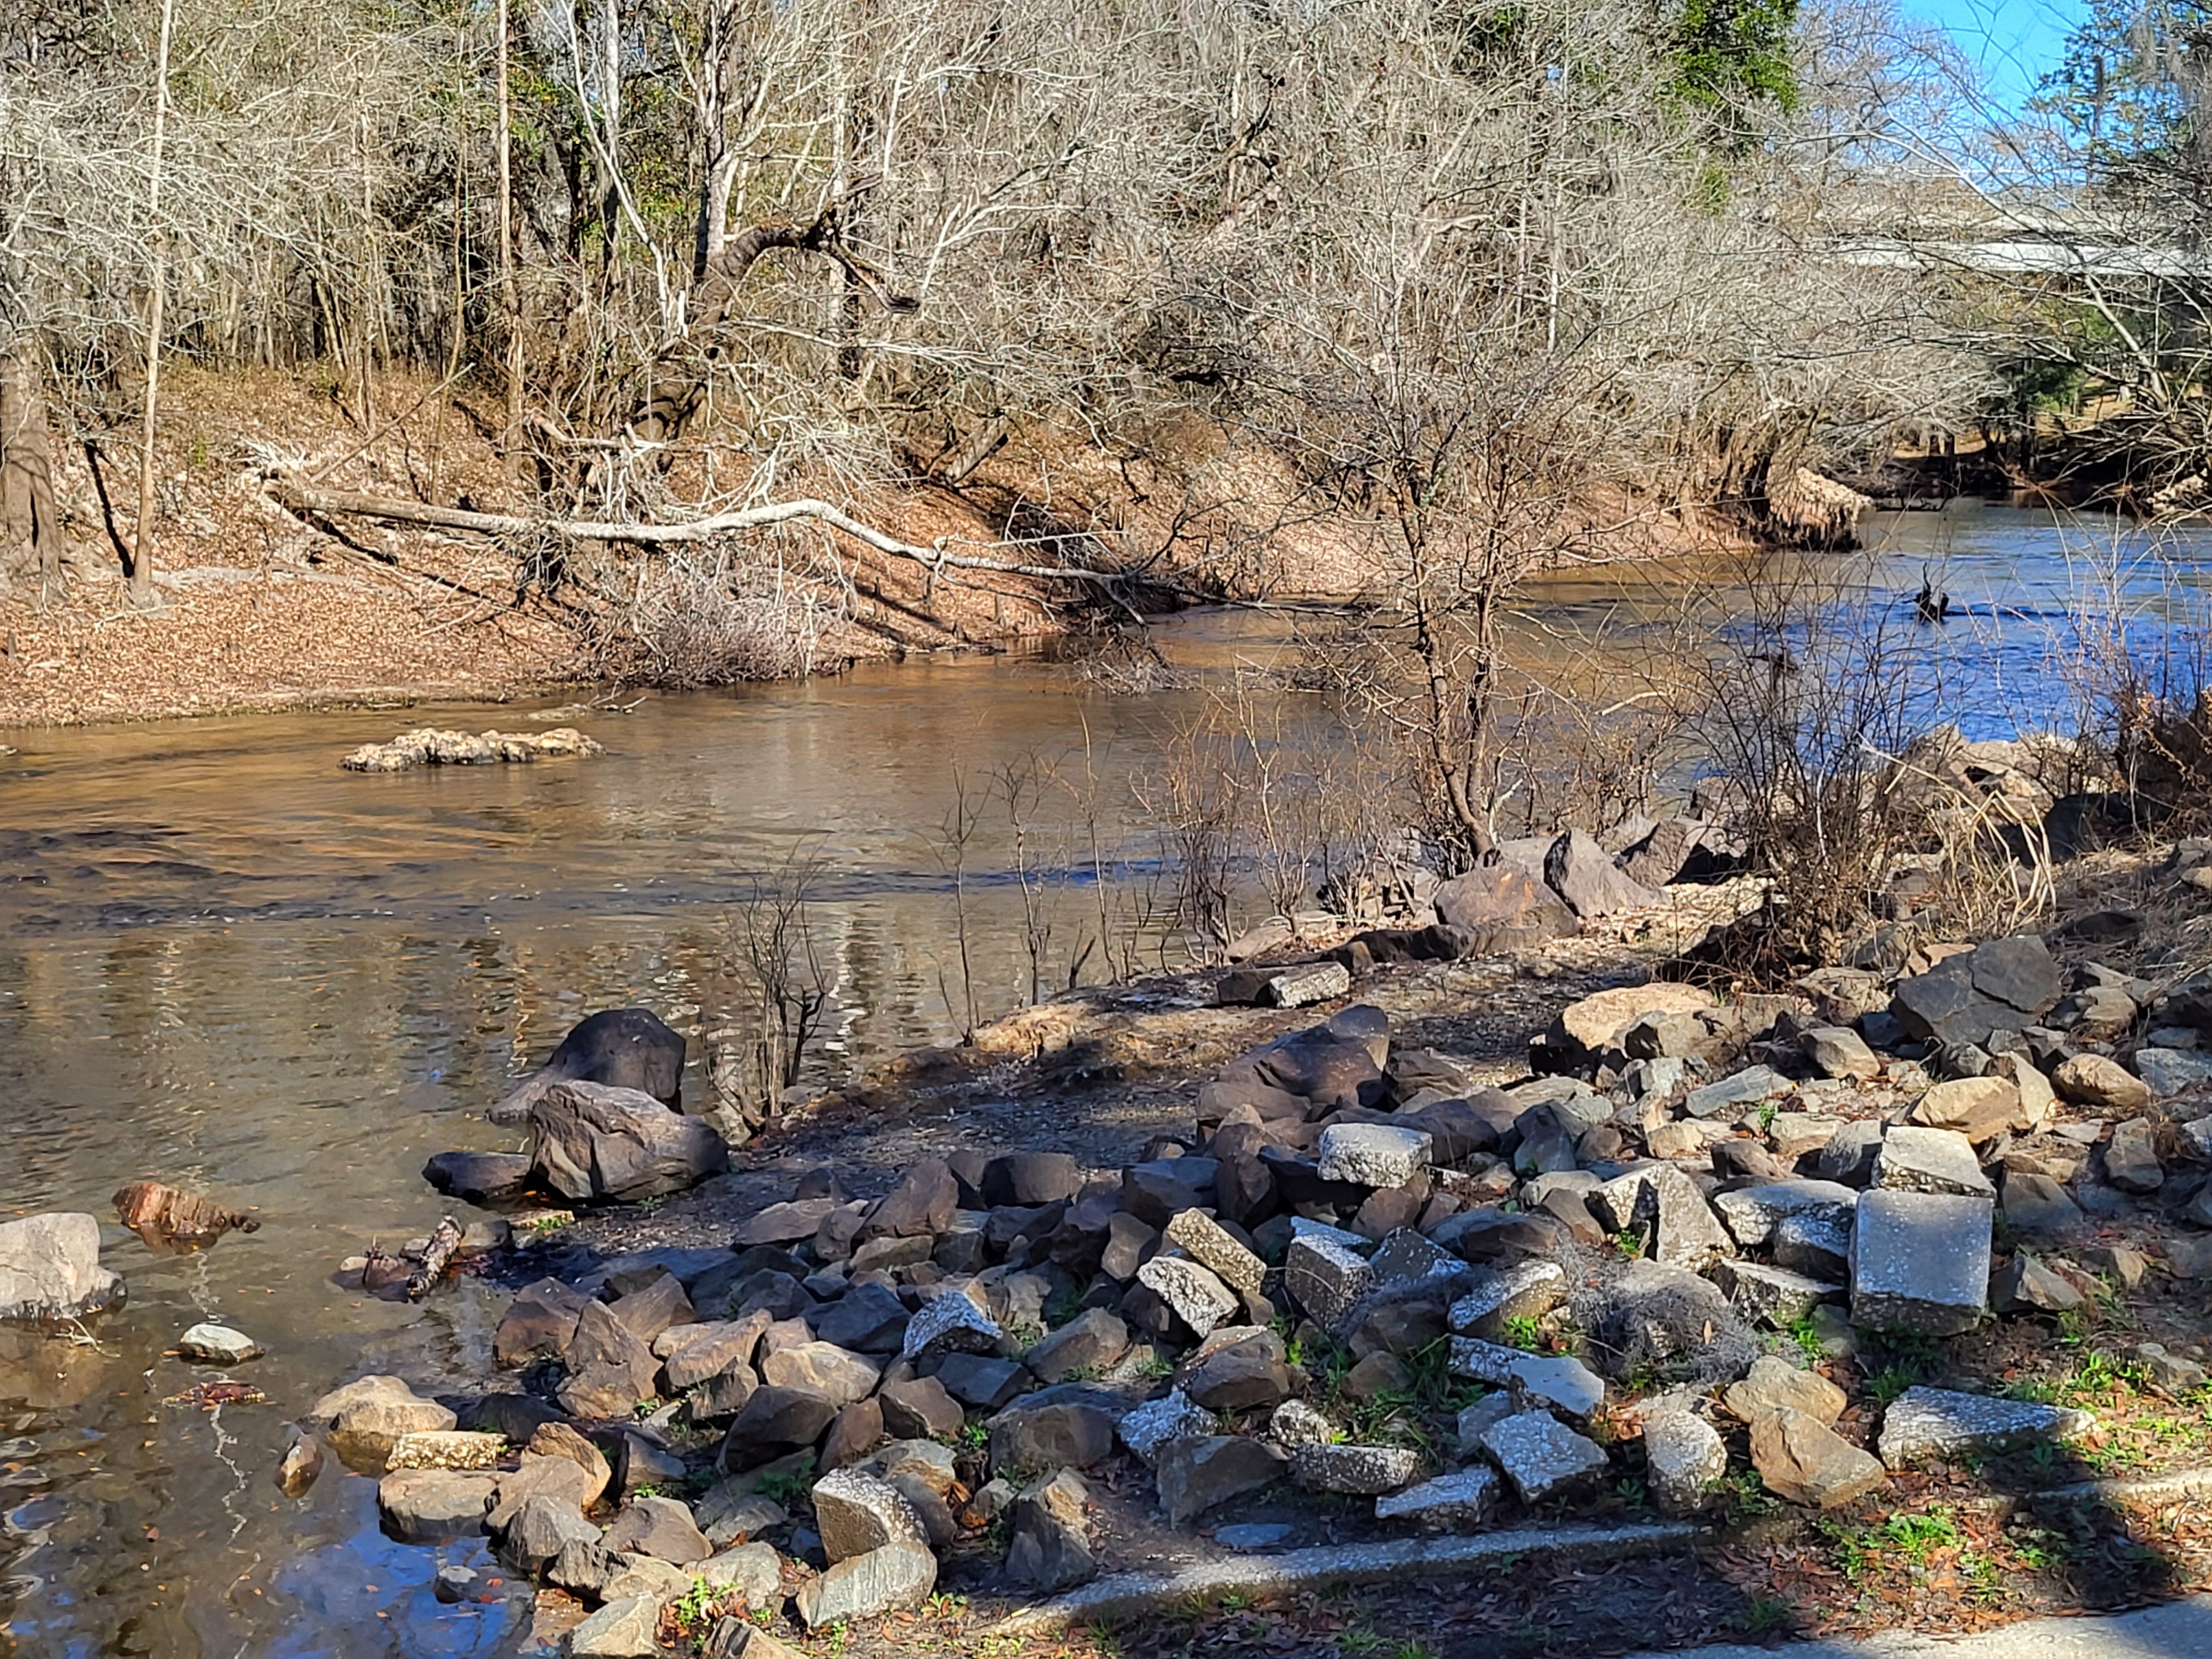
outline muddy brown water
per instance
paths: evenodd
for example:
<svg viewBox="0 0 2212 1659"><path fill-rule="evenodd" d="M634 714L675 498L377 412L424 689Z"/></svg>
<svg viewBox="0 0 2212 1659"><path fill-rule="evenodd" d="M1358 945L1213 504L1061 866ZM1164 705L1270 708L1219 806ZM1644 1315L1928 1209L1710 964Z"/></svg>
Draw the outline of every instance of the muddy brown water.
<svg viewBox="0 0 2212 1659"><path fill-rule="evenodd" d="M610 752L593 761L357 776L335 765L346 749L419 723L520 727L531 704L301 714L6 734L20 752L0 761L0 1217L65 1207L98 1214L130 1302L72 1343L0 1331L0 1655L473 1656L514 1651L528 1607L511 1584L448 1607L428 1588L444 1560L490 1568L478 1545L403 1548L380 1536L371 1481L332 1466L303 1499L285 1499L270 1481L289 1419L338 1380L384 1370L442 1392L483 1368L502 1292L470 1280L420 1308L360 1298L332 1280L343 1257L428 1230L445 1208L417 1174L432 1152L514 1144L476 1115L586 1010L638 1001L656 1007L694 1039L686 1092L703 1096L702 1040L733 1007L730 915L799 848L817 860L815 916L836 987L821 1064L830 1071L954 1034L962 1021L961 910L978 1008L987 1016L1018 1003L1029 981L1023 866L1073 869L1049 893L1060 970L1097 909L1085 866L1103 866L1125 930L1161 850L1128 809L1127 781L1158 767L1164 737L1196 709L1195 690L1112 696L1061 660L1009 657L875 668L807 685L651 697L631 714L580 716ZM261 1215L263 1228L195 1255L156 1255L114 1223L109 1194L147 1176L183 1184ZM231 1322L270 1348L240 1371L269 1398L210 1413L164 1401L211 1375L165 1352L197 1320ZM1165 631L1170 656L1202 678L1279 653L1279 627L1197 615ZM988 780L1036 761L1051 768L1019 846ZM2032 521L1972 524L1963 535L1997 571ZM964 793L978 819L956 881L941 833ZM1595 580L1559 588L1560 613L1618 601ZM1944 550L1937 532L1916 528L1900 562Z"/></svg>

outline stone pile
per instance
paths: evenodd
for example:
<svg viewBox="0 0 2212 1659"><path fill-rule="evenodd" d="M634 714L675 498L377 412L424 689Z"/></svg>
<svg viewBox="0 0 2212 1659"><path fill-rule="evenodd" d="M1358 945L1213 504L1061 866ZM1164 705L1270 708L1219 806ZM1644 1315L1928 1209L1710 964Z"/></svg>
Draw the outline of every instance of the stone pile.
<svg viewBox="0 0 2212 1659"><path fill-rule="evenodd" d="M1451 1055L1394 1044L1388 1018L1359 1005L1235 1058L1198 1091L1191 1130L1107 1171L1053 1152L960 1152L918 1163L883 1197L853 1198L825 1169L746 1219L726 1249L655 1250L522 1288L494 1333L495 1358L525 1385L450 1409L373 1377L321 1402L325 1438L348 1462L380 1471L386 1525L403 1539L484 1532L510 1565L596 1605L577 1652L648 1653L655 1615L703 1579L731 1607L789 1609L809 1628L921 1604L945 1559L992 1554L1000 1585L1039 1594L1083 1583L1104 1559L1090 1480L1109 1461L1133 1460L1169 1525L1210 1527L1283 1486L1370 1506L1377 1527L1460 1529L1633 1477L1669 1512L1699 1509L1738 1456L1785 1501L1823 1508L1860 1501L1913 1462L2081 1436L2087 1414L1922 1387L1878 1413L1803 1365L1784 1327L1846 1344L1856 1330L1941 1338L2000 1312L2049 1313L2081 1292L2063 1250L2084 1218L2160 1206L2202 1222L2212 1115L2168 1123L2153 1052L2194 1055L2196 1005L2090 969L2067 978L2027 936L1937 956L1893 984L1869 969L1817 975L1795 995L1719 1004L1689 987L1658 983L1602 992L1570 1006L1533 1046L1535 1075L1510 1089L1479 1087ZM1437 1355L1458 1414L1448 1437L1403 1435L1364 1402L1409 1397ZM2123 1039L2160 1012L2179 1023L2130 1048ZM1221 1538L1279 1538L1282 1528L1225 1526Z"/></svg>

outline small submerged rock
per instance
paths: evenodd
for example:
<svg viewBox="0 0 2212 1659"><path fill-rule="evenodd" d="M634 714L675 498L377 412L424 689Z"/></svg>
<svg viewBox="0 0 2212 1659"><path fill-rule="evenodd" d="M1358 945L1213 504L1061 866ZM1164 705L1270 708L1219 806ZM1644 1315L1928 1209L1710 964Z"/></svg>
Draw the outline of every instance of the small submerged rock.
<svg viewBox="0 0 2212 1659"><path fill-rule="evenodd" d="M178 1352L181 1358L195 1363L227 1365L240 1364L263 1357L266 1350L251 1338L233 1328L213 1322L201 1322L188 1328L179 1340Z"/></svg>

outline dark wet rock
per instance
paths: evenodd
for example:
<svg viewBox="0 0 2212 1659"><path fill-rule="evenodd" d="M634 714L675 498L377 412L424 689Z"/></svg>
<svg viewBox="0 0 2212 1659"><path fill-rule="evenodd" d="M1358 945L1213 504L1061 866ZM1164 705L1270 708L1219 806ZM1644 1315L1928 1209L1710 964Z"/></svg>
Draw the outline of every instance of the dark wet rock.
<svg viewBox="0 0 2212 1659"><path fill-rule="evenodd" d="M487 1205L509 1201L520 1196L526 1189L532 1162L527 1154L453 1151L434 1155L423 1166L423 1178L438 1192L473 1203Z"/></svg>
<svg viewBox="0 0 2212 1659"><path fill-rule="evenodd" d="M1216 1350L1184 1370L1178 1385L1194 1405L1215 1412L1245 1411L1273 1407L1291 1395L1297 1380L1287 1364L1282 1341L1273 1331L1261 1331Z"/></svg>
<svg viewBox="0 0 2212 1659"><path fill-rule="evenodd" d="M523 1573L535 1577L572 1544L599 1545L601 1530L586 1519L574 1502L544 1493L527 1498L517 1507L501 1531L499 1547L501 1557Z"/></svg>
<svg viewBox="0 0 2212 1659"><path fill-rule="evenodd" d="M565 1359L580 1317L591 1299L556 1279L546 1277L525 1286L508 1306L494 1333L493 1345L495 1361L503 1367L518 1367L539 1358Z"/></svg>
<svg viewBox="0 0 2212 1659"><path fill-rule="evenodd" d="M531 1109L532 1182L573 1201L632 1201L686 1189L727 1166L727 1148L720 1134L701 1120L682 1116L641 1091L580 1082L558 1082L549 1086Z"/></svg>

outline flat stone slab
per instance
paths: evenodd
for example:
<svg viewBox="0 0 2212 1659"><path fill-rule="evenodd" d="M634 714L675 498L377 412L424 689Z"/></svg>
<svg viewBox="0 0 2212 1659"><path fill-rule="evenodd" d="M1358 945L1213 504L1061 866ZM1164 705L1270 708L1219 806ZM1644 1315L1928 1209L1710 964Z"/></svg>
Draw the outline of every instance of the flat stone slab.
<svg viewBox="0 0 2212 1659"><path fill-rule="evenodd" d="M1510 1387L1578 1419L1587 1417L1604 1404L1605 1382L1580 1360L1567 1356L1540 1356L1476 1338L1455 1337L1450 1341L1449 1364L1451 1373L1498 1387Z"/></svg>
<svg viewBox="0 0 2212 1659"><path fill-rule="evenodd" d="M1434 1140L1426 1132L1382 1124L1339 1124L1323 1130L1317 1146L1317 1170L1322 1180L1345 1182L1373 1188L1395 1188L1412 1181L1430 1161Z"/></svg>
<svg viewBox="0 0 2212 1659"><path fill-rule="evenodd" d="M1418 1450L1407 1447L1330 1443L1309 1443L1297 1446L1292 1455L1291 1476L1297 1484L1310 1490L1364 1496L1378 1496L1404 1488L1419 1471L1424 1459Z"/></svg>
<svg viewBox="0 0 2212 1659"><path fill-rule="evenodd" d="M1713 1276L1741 1313L1779 1329L1809 1314L1814 1307L1827 1302L1840 1301L1845 1293L1842 1285L1784 1268L1732 1260L1720 1264Z"/></svg>
<svg viewBox="0 0 2212 1659"><path fill-rule="evenodd" d="M1718 1194L1711 1204L1740 1246L1753 1247L1767 1243L1779 1223L1790 1216L1811 1215L1835 1218L1848 1224L1858 1202L1858 1191L1837 1182L1820 1180L1790 1180L1737 1189Z"/></svg>
<svg viewBox="0 0 2212 1659"><path fill-rule="evenodd" d="M1534 1504L1596 1475L1607 1466L1604 1449L1558 1421L1547 1411L1519 1413L1490 1427L1481 1437L1482 1449L1495 1462L1524 1501Z"/></svg>
<svg viewBox="0 0 2212 1659"><path fill-rule="evenodd" d="M1851 1249L1851 1321L1867 1328L1949 1336L1971 1328L1984 1313L1990 1264L1992 1207L1979 1199L1949 1194L1879 1189L1865 1194L1858 1208Z"/></svg>
<svg viewBox="0 0 2212 1659"><path fill-rule="evenodd" d="M1398 1521L1435 1529L1472 1528L1486 1522L1499 1495L1500 1478L1496 1471L1483 1464L1435 1478L1376 1498L1376 1515L1377 1521Z"/></svg>
<svg viewBox="0 0 2212 1659"><path fill-rule="evenodd" d="M1711 1117L1732 1108L1754 1105L1784 1094L1793 1086L1789 1080L1765 1066L1753 1066L1733 1075L1691 1091L1685 1101L1685 1109L1692 1117Z"/></svg>
<svg viewBox="0 0 2212 1659"><path fill-rule="evenodd" d="M1211 1437L1218 1431L1217 1414L1197 1406L1179 1388L1159 1398L1139 1404L1123 1414L1115 1424L1116 1434L1128 1449L1148 1466L1155 1465L1161 1453L1176 1440Z"/></svg>
<svg viewBox="0 0 2212 1659"><path fill-rule="evenodd" d="M1565 1274L1556 1262L1533 1260L1479 1277L1473 1289L1451 1304L1449 1316L1451 1329L1461 1335L1494 1336L1507 1319L1540 1316L1557 1305L1565 1296Z"/></svg>
<svg viewBox="0 0 2212 1659"><path fill-rule="evenodd" d="M1699 1529L1686 1522L1630 1526L1520 1528L1479 1535L1420 1538L1366 1545L1328 1546L1188 1565L1163 1571L1121 1573L1104 1577L1073 1592L1018 1610L980 1634L996 1637L1048 1633L1088 1623L1134 1620L1166 1609L1217 1602L1227 1596L1285 1594L1340 1584L1362 1584L1453 1575L1507 1559L1534 1555L1591 1561L1618 1559L1674 1549L1695 1540Z"/></svg>
<svg viewBox="0 0 2212 1659"><path fill-rule="evenodd" d="M1917 1386L1899 1395L1886 1410L1878 1442L1882 1462L1892 1469L1904 1468L1921 1462L1967 1453L2000 1451L2037 1443L2062 1443L2076 1440L2094 1430L2096 1419L2087 1411Z"/></svg>
<svg viewBox="0 0 2212 1659"><path fill-rule="evenodd" d="M1887 1130L1874 1164L1874 1186L1878 1188L1995 1199L1995 1188L1982 1170L1967 1137L1957 1131L1899 1124Z"/></svg>

